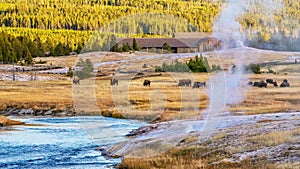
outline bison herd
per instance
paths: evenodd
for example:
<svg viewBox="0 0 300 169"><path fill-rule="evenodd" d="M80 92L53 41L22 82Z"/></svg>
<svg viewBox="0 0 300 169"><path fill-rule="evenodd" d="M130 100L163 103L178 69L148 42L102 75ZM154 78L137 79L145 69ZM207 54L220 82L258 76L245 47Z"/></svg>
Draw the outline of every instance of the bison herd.
<svg viewBox="0 0 300 169"><path fill-rule="evenodd" d="M178 82L178 86L191 86L192 81L189 79L180 79Z"/></svg>
<svg viewBox="0 0 300 169"><path fill-rule="evenodd" d="M180 79L178 82L178 86L191 86L193 87L194 88L206 87L206 82L194 82L192 86L192 82L190 79ZM111 86L118 85L118 79L112 79L111 78L110 83ZM143 86L148 87L150 87L151 81L149 80L144 80L143 85Z"/></svg>
<svg viewBox="0 0 300 169"><path fill-rule="evenodd" d="M192 81L189 79L180 79L178 82L178 86L191 86L192 85ZM206 87L206 82L194 82L193 86L191 87L195 88Z"/></svg>
<svg viewBox="0 0 300 169"><path fill-rule="evenodd" d="M277 82L272 79L266 79L266 81L262 80L258 82L254 82L250 81L246 84L250 86L258 87L262 88L263 87L267 88L268 83L269 84L275 86L273 87L278 87L278 86ZM281 82L280 87L290 87L290 85L288 81L286 80L288 79L284 79L282 83Z"/></svg>
<svg viewBox="0 0 300 169"><path fill-rule="evenodd" d="M247 84L249 86L264 88L262 87L267 88L268 84L275 86L273 87L278 87L277 82L272 79L266 79L266 81L263 80L256 82L249 81ZM189 79L180 79L178 82L178 86L192 86L192 88L200 88L206 87L206 82L197 82L197 81L193 83L193 87L192 85L192 81ZM290 87L290 85L287 79L284 79L280 85L279 86L282 87ZM111 78L110 83L111 86L118 85L119 82L118 79L112 79ZM144 79L143 86L150 87L151 80L145 80ZM76 77L74 78L73 79L73 84L80 84L80 79Z"/></svg>

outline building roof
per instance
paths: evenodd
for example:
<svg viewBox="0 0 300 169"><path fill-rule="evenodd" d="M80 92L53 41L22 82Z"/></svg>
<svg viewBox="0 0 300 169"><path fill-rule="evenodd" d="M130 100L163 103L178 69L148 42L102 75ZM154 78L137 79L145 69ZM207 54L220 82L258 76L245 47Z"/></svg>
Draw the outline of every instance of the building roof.
<svg viewBox="0 0 300 169"><path fill-rule="evenodd" d="M210 39L208 38L177 38L179 41L183 43L187 46L191 48L196 47L198 47L201 43L206 41Z"/></svg>
<svg viewBox="0 0 300 169"><path fill-rule="evenodd" d="M154 47L157 48L161 48L165 42L166 43L169 44L170 47L179 48L194 48L198 47L201 43L209 41L212 41L214 44L217 40L215 38L211 38L207 37L208 38L135 38L137 43L139 47L148 48ZM131 46L132 46L133 40L133 38L118 38L117 41L118 45L121 46L127 43Z"/></svg>
<svg viewBox="0 0 300 169"><path fill-rule="evenodd" d="M149 47L147 48L156 47L162 47L164 43L168 43L171 47L184 48L188 48L189 46L177 39L173 38L135 38L138 45L138 46L143 47ZM133 40L133 38L124 38L122 39L117 39L117 43L120 45L126 44L127 43L132 46Z"/></svg>

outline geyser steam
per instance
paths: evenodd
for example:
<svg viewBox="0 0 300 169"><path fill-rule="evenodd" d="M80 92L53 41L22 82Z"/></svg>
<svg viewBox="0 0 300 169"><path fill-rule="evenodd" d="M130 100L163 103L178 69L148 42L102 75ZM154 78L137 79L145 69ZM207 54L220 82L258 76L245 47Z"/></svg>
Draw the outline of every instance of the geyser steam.
<svg viewBox="0 0 300 169"><path fill-rule="evenodd" d="M213 29L213 34L212 36L222 41L222 45L223 49L226 49L236 47L240 49L232 51L230 58L234 59L232 67L229 67L230 71L219 73L211 77L210 84L211 87L209 93L210 101L210 105L208 110L204 115L207 119L205 124L202 129L208 131L216 128L219 122L220 118L220 114L226 111L226 106L234 104L239 104L245 100L247 92L247 87L242 87L248 78L246 74L244 74L244 65L246 65L245 52L244 42L245 38L245 32L250 30L243 30L238 20L250 9L258 9L264 11L263 15L269 15L282 6L280 0L272 2L264 0L229 0L225 5L218 16L218 19L215 21ZM223 54L224 51L216 51L218 56L223 59L228 59ZM271 2L272 7L269 7Z"/></svg>

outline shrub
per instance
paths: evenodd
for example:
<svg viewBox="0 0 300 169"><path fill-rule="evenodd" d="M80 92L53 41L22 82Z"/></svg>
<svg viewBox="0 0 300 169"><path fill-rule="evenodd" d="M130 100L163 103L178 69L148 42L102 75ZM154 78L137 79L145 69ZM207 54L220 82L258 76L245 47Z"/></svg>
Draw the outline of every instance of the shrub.
<svg viewBox="0 0 300 169"><path fill-rule="evenodd" d="M84 62L81 58L79 62L78 62L76 66L83 68L79 71L77 71L73 74L76 74L74 75L81 79L88 78L92 76L93 66L92 61L91 63L90 59L86 59Z"/></svg>
<svg viewBox="0 0 300 169"><path fill-rule="evenodd" d="M255 74L261 74L261 66L258 64L250 64L246 67L246 71L250 71L254 73Z"/></svg>
<svg viewBox="0 0 300 169"><path fill-rule="evenodd" d="M176 61L171 63L172 64L163 63L162 66L156 66L155 69L156 72L191 72L189 71L196 72L208 72L212 71L210 68L210 67L206 58L201 57L199 58L197 54L195 57L195 59L190 59L189 62L185 63L179 62L177 59ZM216 70L219 69L221 70L220 66L216 66L214 67Z"/></svg>
<svg viewBox="0 0 300 169"><path fill-rule="evenodd" d="M275 74L277 73L273 70L269 68L268 69L268 73Z"/></svg>
<svg viewBox="0 0 300 169"><path fill-rule="evenodd" d="M69 69L67 73L68 78L69 77L73 77L74 73L71 67L69 67Z"/></svg>

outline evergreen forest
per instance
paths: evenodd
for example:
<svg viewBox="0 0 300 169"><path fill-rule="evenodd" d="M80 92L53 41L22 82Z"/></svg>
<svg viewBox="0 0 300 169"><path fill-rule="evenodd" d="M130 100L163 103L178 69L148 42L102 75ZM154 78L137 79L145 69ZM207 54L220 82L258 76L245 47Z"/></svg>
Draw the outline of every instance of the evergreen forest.
<svg viewBox="0 0 300 169"><path fill-rule="evenodd" d="M222 10L222 6L226 6L227 0L142 0L138 1L134 0L0 0L0 62L16 62L20 60L24 60L30 63L34 57L43 56L56 56L67 55L73 52L88 51L103 49L103 47L94 47L100 45L108 47L112 47L111 42L104 42L108 39L113 40L118 37L171 37L174 32L213 32L216 19ZM260 8L258 0L248 0L258 5L254 7L246 4L244 7L247 12L238 18L245 41L246 45L253 47L268 49L295 51L299 51L300 40L299 36L300 20L300 4L298 1L282 0L272 0L272 2L281 2L283 6L276 10L272 18L264 12L266 8Z"/></svg>

